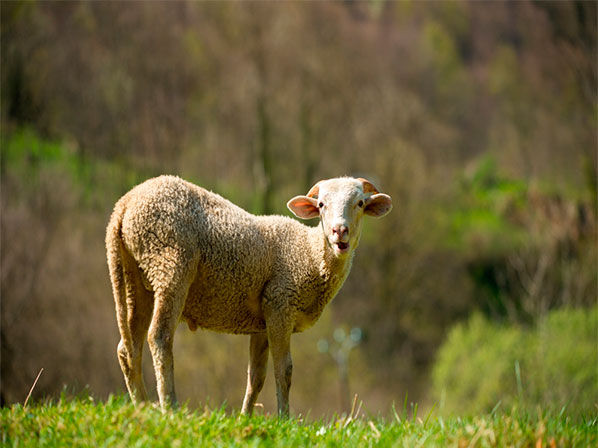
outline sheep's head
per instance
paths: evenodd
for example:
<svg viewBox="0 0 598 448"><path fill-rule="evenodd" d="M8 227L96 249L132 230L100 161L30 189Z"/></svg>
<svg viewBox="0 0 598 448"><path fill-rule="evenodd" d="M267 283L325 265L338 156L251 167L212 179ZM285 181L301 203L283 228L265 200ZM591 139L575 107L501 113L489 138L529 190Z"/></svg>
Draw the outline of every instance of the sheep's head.
<svg viewBox="0 0 598 448"><path fill-rule="evenodd" d="M367 215L378 217L385 216L392 208L392 201L390 196L379 192L373 184L365 179L344 177L320 181L304 196L296 196L287 203L288 208L299 218L306 219L320 217L323 231L329 246L337 257L345 257L357 247L361 232L362 216Z"/></svg>

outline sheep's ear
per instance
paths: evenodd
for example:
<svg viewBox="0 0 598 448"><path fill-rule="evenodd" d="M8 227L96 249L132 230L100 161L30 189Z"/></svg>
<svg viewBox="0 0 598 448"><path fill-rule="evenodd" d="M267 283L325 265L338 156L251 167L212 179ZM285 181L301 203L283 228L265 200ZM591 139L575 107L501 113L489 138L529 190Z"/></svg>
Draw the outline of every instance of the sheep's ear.
<svg viewBox="0 0 598 448"><path fill-rule="evenodd" d="M380 217L384 216L390 212L392 208L392 200L390 196L382 193L371 195L366 201L365 214L375 217Z"/></svg>
<svg viewBox="0 0 598 448"><path fill-rule="evenodd" d="M305 196L296 196L287 203L287 207L298 217L304 219L309 219L314 218L319 216L319 210L317 206L317 199L311 197Z"/></svg>
<svg viewBox="0 0 598 448"><path fill-rule="evenodd" d="M368 180L364 178L358 178L357 180L361 181L362 183L363 192L367 194L368 193L376 194L379 193L379 192L375 186Z"/></svg>

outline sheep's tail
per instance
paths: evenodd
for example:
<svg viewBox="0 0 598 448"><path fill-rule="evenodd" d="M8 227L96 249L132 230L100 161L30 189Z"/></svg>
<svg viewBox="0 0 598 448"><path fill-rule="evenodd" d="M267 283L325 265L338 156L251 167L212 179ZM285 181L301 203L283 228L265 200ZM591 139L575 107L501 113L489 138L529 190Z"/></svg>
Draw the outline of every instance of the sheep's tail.
<svg viewBox="0 0 598 448"><path fill-rule="evenodd" d="M126 295L126 289L124 268L123 245L121 231L123 218L126 210L124 198L116 204L108 225L106 233L106 241L107 261L111 280L116 311L117 322L121 337L121 344L124 344L128 359L133 352L131 332L128 323L128 309Z"/></svg>

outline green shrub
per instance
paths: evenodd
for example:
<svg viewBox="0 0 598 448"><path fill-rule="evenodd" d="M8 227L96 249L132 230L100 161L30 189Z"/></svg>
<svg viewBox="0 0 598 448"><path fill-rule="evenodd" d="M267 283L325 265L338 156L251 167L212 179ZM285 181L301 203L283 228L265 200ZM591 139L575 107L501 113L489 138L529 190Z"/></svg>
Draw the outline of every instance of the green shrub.
<svg viewBox="0 0 598 448"><path fill-rule="evenodd" d="M529 372L529 386L525 389L528 394L525 398L535 402L555 403L559 406L567 404L570 411L598 411L595 406L598 402L598 342L597 338L598 308L594 306L593 310L562 310L551 313L546 320L539 325L530 341L530 351L535 357L530 360L530 367L538 369L534 372Z"/></svg>
<svg viewBox="0 0 598 448"><path fill-rule="evenodd" d="M553 311L534 328L499 325L491 322L478 314L473 315L467 323L457 325L450 333L445 343L439 351L433 373L435 399L439 401L441 409L448 413L477 413L490 411L497 405L508 408L515 406L532 411L539 409L565 410L570 416L595 412L598 401L598 356L597 352L598 308L589 310L582 309Z"/></svg>

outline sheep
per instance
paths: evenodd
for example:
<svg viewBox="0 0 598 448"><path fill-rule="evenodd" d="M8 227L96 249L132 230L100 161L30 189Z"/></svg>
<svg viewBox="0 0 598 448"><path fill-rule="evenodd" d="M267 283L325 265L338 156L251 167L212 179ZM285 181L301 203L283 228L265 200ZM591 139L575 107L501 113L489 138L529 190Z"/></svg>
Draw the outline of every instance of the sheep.
<svg viewBox="0 0 598 448"><path fill-rule="evenodd" d="M241 413L251 414L265 379L268 353L272 355L276 385L278 413L281 417L289 416L289 394L292 371L290 348L291 333L303 331L313 325L344 283L350 270L354 252L359 242L363 215L382 217L392 209L391 197L379 192L369 180L345 177L319 181L305 195L293 197L286 206L301 219L321 218L318 227L310 227L288 217L278 216L254 216L215 193L173 176L161 176L146 181L126 193L116 204L107 227L106 240L107 258L121 338L116 351L131 399L135 404L148 399L142 373L142 347L147 338L153 362L160 405L162 409L177 405L173 375L173 341L176 325L184 320L192 331L201 328L218 332L250 335L249 360L247 385Z"/></svg>

